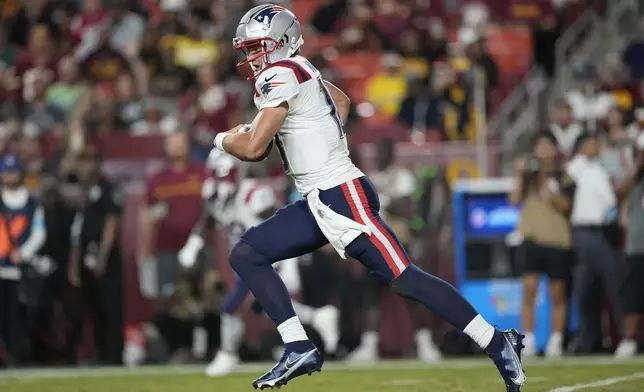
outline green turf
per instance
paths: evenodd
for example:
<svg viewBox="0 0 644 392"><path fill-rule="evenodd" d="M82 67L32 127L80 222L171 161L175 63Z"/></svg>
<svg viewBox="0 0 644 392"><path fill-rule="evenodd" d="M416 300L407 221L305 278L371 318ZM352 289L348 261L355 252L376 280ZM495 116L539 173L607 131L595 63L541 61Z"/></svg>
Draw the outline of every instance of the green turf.
<svg viewBox="0 0 644 392"><path fill-rule="evenodd" d="M320 373L295 379L281 391L328 392L391 392L395 391L410 392L501 392L505 390L493 366L484 362L446 362L438 366L425 366L411 362L403 366L396 362L381 364L372 368L353 369L334 364ZM176 368L168 367L137 370L131 372L94 369L89 372L62 370L51 370L46 373L17 372L4 375L0 374L0 391L5 392L187 392L252 391L251 381L262 372L246 368L246 372L219 379L209 379L199 373L199 368ZM616 377L631 377L635 374L641 374L639 379L626 379L615 384L577 389L581 391L634 392L644 392L644 361L640 360L615 364L605 360L600 363L592 362L526 363L527 382L523 391L548 392L556 388L590 383Z"/></svg>

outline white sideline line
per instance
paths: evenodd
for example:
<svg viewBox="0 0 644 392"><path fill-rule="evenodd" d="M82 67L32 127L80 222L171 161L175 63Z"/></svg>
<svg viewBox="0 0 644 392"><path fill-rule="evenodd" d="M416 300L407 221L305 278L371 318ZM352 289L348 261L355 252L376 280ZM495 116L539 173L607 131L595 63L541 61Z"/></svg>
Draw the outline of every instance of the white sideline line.
<svg viewBox="0 0 644 392"><path fill-rule="evenodd" d="M636 373L626 376L609 378L596 381L591 383L583 384L576 384L571 386L559 387L551 390L548 392L570 392L585 389L598 387L607 386L627 381L637 380L640 379L644 379L644 372L639 372L641 373Z"/></svg>

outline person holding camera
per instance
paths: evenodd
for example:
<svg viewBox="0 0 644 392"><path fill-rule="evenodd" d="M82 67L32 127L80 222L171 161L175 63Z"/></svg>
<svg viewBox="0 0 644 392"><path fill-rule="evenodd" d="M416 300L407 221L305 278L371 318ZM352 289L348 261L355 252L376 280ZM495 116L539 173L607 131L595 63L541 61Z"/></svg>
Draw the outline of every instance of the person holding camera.
<svg viewBox="0 0 644 392"><path fill-rule="evenodd" d="M573 240L578 262L574 280L574 292L576 300L579 301L579 328L574 351L582 353L590 353L601 345L601 337L600 320L603 309L603 301L597 301L595 285L600 280L612 304L616 306L622 277L614 230L617 217L617 198L608 172L599 160L600 146L597 134L585 133L578 138L575 148L575 155L566 167L567 172L575 181L577 185L571 219L573 227Z"/></svg>
<svg viewBox="0 0 644 392"><path fill-rule="evenodd" d="M626 358L635 356L638 350L636 337L638 333L640 319L644 314L644 241L641 241L644 237L644 137L640 136L637 140L636 145L637 151L636 155L635 166L625 181L616 188L617 197L625 196L623 203L624 210L620 220L622 225L626 230L625 251L629 270L620 292L620 307L624 315L624 321L623 338L615 352L615 356L619 358Z"/></svg>
<svg viewBox="0 0 644 392"><path fill-rule="evenodd" d="M549 132L545 131L537 135L534 144L534 154L527 159L517 160L515 188L510 197L510 202L515 205L523 202L519 224L519 231L524 239L522 245L523 264L522 277L523 288L522 325L525 335L523 357L535 356L537 352L534 330L535 326L535 303L541 274L546 275L549 281L549 289L552 305L552 325L550 337L545 353L549 356L557 357L563 355L563 340L567 317L567 280L571 273L572 264L571 252L572 242L569 215L572 208L576 183L561 169L556 138Z"/></svg>

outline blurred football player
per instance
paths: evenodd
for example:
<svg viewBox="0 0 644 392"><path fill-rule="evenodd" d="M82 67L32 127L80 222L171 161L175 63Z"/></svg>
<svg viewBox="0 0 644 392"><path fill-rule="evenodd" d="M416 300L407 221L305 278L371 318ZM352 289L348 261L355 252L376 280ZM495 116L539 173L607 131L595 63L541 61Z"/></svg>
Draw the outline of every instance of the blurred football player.
<svg viewBox="0 0 644 392"><path fill-rule="evenodd" d="M379 215L380 202L373 184L351 161L343 128L349 109L349 98L338 88L322 79L321 74L299 51L303 43L300 23L294 14L282 7L271 5L262 5L253 8L242 17L233 42L234 47L247 57L237 65L245 79L254 80L255 92L254 100L259 112L251 125L240 125L225 133L218 134L215 139L216 148L245 161L256 161L265 158L273 145L279 150L287 173L305 199L289 204L270 218L246 231L231 252L229 263L275 323L285 345L284 355L274 367L252 383L255 388L278 387L299 376L321 370L323 358L308 337L294 310L284 283L271 265L275 262L304 254L330 243L344 259L348 255L358 260L376 276L389 283L396 293L420 302L469 336L484 349L495 363L509 391L519 391L525 380L520 358L523 337L515 330L499 331L489 324L452 285L414 266L395 235Z"/></svg>
<svg viewBox="0 0 644 392"><path fill-rule="evenodd" d="M242 178L241 171L234 158L217 150L213 150L208 157L207 164L213 175L203 184L204 213L187 242L178 255L180 263L185 267L190 267L195 264L199 252L204 244L202 233L207 220L213 218L226 231L232 247L238 242L241 235L248 229L260 223L275 213L277 202L276 194L270 185L263 184L251 178ZM221 348L206 369L206 374L213 377L226 375L234 371L239 362L238 351L242 341L244 330L244 323L239 311L249 293L248 288L238 279L226 297L221 320ZM317 309L294 301L293 305L297 315L304 323L312 326L321 336L327 353L335 352L339 338L338 322L339 312L336 307L329 305ZM281 277L287 284L288 291L293 294L299 291L298 258L291 258L275 264Z"/></svg>

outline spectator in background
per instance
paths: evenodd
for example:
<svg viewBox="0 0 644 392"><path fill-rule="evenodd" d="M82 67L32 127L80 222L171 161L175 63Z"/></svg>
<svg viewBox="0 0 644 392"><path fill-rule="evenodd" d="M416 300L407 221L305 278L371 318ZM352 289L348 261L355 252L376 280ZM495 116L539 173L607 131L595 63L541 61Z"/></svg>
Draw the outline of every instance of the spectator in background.
<svg viewBox="0 0 644 392"><path fill-rule="evenodd" d="M17 12L10 20L8 24L9 30L10 42L14 43L19 46L23 46L27 45L32 29L38 26L44 26L50 33L54 39L59 38L60 33L58 24L56 21L56 5L46 0L36 0L21 3Z"/></svg>
<svg viewBox="0 0 644 392"><path fill-rule="evenodd" d="M622 55L622 59L630 74L633 80L640 81L644 79L644 38L639 34L635 34L630 40ZM643 31L641 22L638 27L641 33Z"/></svg>
<svg viewBox="0 0 644 392"><path fill-rule="evenodd" d="M101 28L99 39L93 50L89 51L85 57L82 57L81 64L83 75L88 81L98 84L113 84L119 76L124 73L129 73L132 71L128 60L122 51L112 45L109 39L113 32L113 26L108 23Z"/></svg>
<svg viewBox="0 0 644 392"><path fill-rule="evenodd" d="M410 81L408 94L402 102L400 109L397 115L397 120L409 128L411 132L421 133L424 141L427 132L433 130L440 130L442 123L442 116L441 111L442 107L440 98L431 90L429 78L417 78Z"/></svg>
<svg viewBox="0 0 644 392"><path fill-rule="evenodd" d="M638 104L633 111L633 117L634 121L626 127L626 131L628 138L634 141L641 135L644 130L644 104Z"/></svg>
<svg viewBox="0 0 644 392"><path fill-rule="evenodd" d="M428 30L427 39L423 40L427 59L431 63L447 56L447 45L446 29L442 20L438 18L430 18Z"/></svg>
<svg viewBox="0 0 644 392"><path fill-rule="evenodd" d="M583 64L575 70L575 76L577 80L582 83L581 89L569 91L566 95L566 99L572 108L575 119L580 122L587 125L588 129L592 131L597 131L597 121L603 119L611 108L615 107L617 104L612 94L600 91L600 80L596 68L590 64Z"/></svg>
<svg viewBox="0 0 644 392"><path fill-rule="evenodd" d="M383 57L382 70L378 73L370 77L366 86L366 97L369 102L375 106L377 110L381 111L388 116L393 117L399 112L400 106L407 92L407 82L404 75L401 73L402 59L398 54L389 53Z"/></svg>
<svg viewBox="0 0 644 392"><path fill-rule="evenodd" d="M601 343L601 334L599 324L599 315L603 309L603 304L587 300L592 293L596 279L601 281L612 304L617 306L618 294L622 279L619 258L606 231L608 224L616 221L616 197L608 174L599 162L600 144L597 136L587 133L580 135L575 149L576 153L565 169L577 185L571 219L573 227L573 241L578 260L578 265L573 286L576 298L579 302L578 309L580 317L579 329L576 344L576 350L585 353L593 352L596 346Z"/></svg>
<svg viewBox="0 0 644 392"><path fill-rule="evenodd" d="M532 25L534 62L540 66L548 78L552 78L555 74L556 60L556 55L555 44L562 32L564 24L563 18L560 10L555 7L556 13L554 14L550 13L534 21Z"/></svg>
<svg viewBox="0 0 644 392"><path fill-rule="evenodd" d="M427 79L430 70L429 65L423 53L423 47L420 38L420 34L417 30L409 29L402 34L400 48L404 58L402 68L403 72L408 79L413 78L418 78Z"/></svg>
<svg viewBox="0 0 644 392"><path fill-rule="evenodd" d="M618 108L613 108L609 112L606 118L606 124L605 134L600 135L601 146L599 158L602 165L606 170L611 180L614 185L621 183L626 177L631 170L634 161L633 146L633 141L629 136L625 126L624 112Z"/></svg>
<svg viewBox="0 0 644 392"><path fill-rule="evenodd" d="M211 149L214 138L217 133L224 132L243 122L243 118L237 106L237 98L228 93L220 82L217 71L213 65L203 65L198 71L198 84L196 97L192 97L193 103L183 117L192 118L195 125L192 135L197 145L192 152L198 155L199 160L204 161Z"/></svg>
<svg viewBox="0 0 644 392"><path fill-rule="evenodd" d="M377 171L371 174L372 180L378 192L381 205L380 213L384 216L393 231L407 250L412 239L409 223L412 210L411 197L416 184L416 178L410 170L395 163L395 142L390 139L383 139L377 145ZM424 312L417 303L408 301L414 324L416 345L418 357L425 361L432 361L440 359L441 355L433 340L431 331L423 317ZM362 336L360 346L351 353L349 360L356 361L375 360L379 358L378 349L379 337L377 331L379 315L378 302L367 305L370 318L366 330ZM372 282L370 290L380 290L376 282ZM375 299L378 295L371 295Z"/></svg>
<svg viewBox="0 0 644 392"><path fill-rule="evenodd" d="M73 44L78 45L77 54L82 57L86 54L85 51L91 51L93 45L97 45L97 34L105 23L109 18L107 10L103 6L103 0L82 0L81 8L79 13L73 17L70 23L70 32Z"/></svg>
<svg viewBox="0 0 644 392"><path fill-rule="evenodd" d="M547 131L537 135L534 145L534 155L527 159L519 159L516 166L515 186L510 196L510 201L514 206L523 203L518 229L524 240L522 245L523 265L521 280L523 285L523 298L521 314L522 327L526 335L522 358L533 357L537 354L535 335L535 306L540 278L543 273L547 276L552 309L550 334L545 354L551 357L561 357L563 353L563 341L566 330L568 313L567 294L567 284L572 272L572 242L569 215L572 209L576 183L563 170L559 161L556 139Z"/></svg>
<svg viewBox="0 0 644 392"><path fill-rule="evenodd" d="M68 56L61 59L58 64L58 71L59 79L48 88L46 92L46 100L48 104L65 113L68 120L72 119L72 113L80 101L88 91L87 85L79 76L77 65L72 57Z"/></svg>
<svg viewBox="0 0 644 392"><path fill-rule="evenodd" d="M16 98L18 102L31 102L35 97L36 93L34 84L39 80L46 88L51 84L57 80L57 68L59 59L56 53L56 47L50 36L49 30L43 26L36 26L31 30L30 35L29 44L19 56L15 64L15 74L9 77L9 85L7 88L17 94Z"/></svg>
<svg viewBox="0 0 644 392"><path fill-rule="evenodd" d="M130 132L133 135L137 136L158 134L167 135L177 131L177 122L173 117L167 116L163 116L159 106L152 100L149 99L142 102L142 110L143 118L131 125Z"/></svg>
<svg viewBox="0 0 644 392"><path fill-rule="evenodd" d="M33 96L30 102L26 102L23 108L23 113L24 121L33 124L39 128L36 136L51 130L57 126L64 123L66 118L66 113L53 104L48 103L46 95L47 89L45 80L41 79L36 79L33 83Z"/></svg>
<svg viewBox="0 0 644 392"><path fill-rule="evenodd" d="M121 250L119 238L121 217L124 200L122 192L102 175L100 167L102 160L98 148L90 145L84 148L78 158L77 172L83 191L81 206L76 210L71 235L71 250L68 271L70 283L80 288L89 305L89 311L92 321L97 359L100 364L121 365L124 345L123 326L123 294Z"/></svg>
<svg viewBox="0 0 644 392"><path fill-rule="evenodd" d="M175 64L173 60L173 48L161 48L158 59L150 76L149 93L163 103L164 107L176 105L176 103L188 89L195 85L196 81L195 74L188 69Z"/></svg>
<svg viewBox="0 0 644 392"><path fill-rule="evenodd" d="M551 123L548 130L553 134L556 139L558 150L566 158L571 157L577 139L583 132L582 126L574 119L571 105L564 99L558 99L555 103L551 113Z"/></svg>
<svg viewBox="0 0 644 392"><path fill-rule="evenodd" d="M475 40L466 47L466 55L471 63L468 76L472 81L472 85L476 86L476 76L473 72L477 72L477 66L483 74L483 86L485 90L487 99L497 100L496 93L499 86L499 69L494 59L489 54L485 46L485 39L478 35Z"/></svg>
<svg viewBox="0 0 644 392"><path fill-rule="evenodd" d="M46 234L43 210L24 185L24 169L17 156L13 155L5 155L0 162L0 172L2 176L2 184L0 192L2 215L0 219L0 300L3 304L0 308L0 336L8 355L8 361L4 364L11 366L22 360L22 350L23 318L20 307L19 289L23 270L21 266L29 264L45 242Z"/></svg>
<svg viewBox="0 0 644 392"><path fill-rule="evenodd" d="M320 6L311 20L311 25L317 33L324 34L329 34L334 33L335 23L342 18L342 16L346 14L347 10L347 0L329 0Z"/></svg>
<svg viewBox="0 0 644 392"><path fill-rule="evenodd" d="M139 234L137 256L140 268L140 283L143 294L152 298L165 297L174 292L174 283L180 267L177 255L187 240L201 213L201 186L206 177L206 171L203 165L191 162L188 136L184 133L176 133L166 137L165 144L166 159L168 164L167 168L151 177L147 183L146 198L146 207L141 210L139 216Z"/></svg>
<svg viewBox="0 0 644 392"><path fill-rule="evenodd" d="M18 55L18 50L13 44L8 41L7 33L6 29L3 24L0 28L0 77L2 70L12 67Z"/></svg>
<svg viewBox="0 0 644 392"><path fill-rule="evenodd" d="M335 28L338 32L337 34L340 38L340 45L343 50L378 50L381 46L381 41L378 35L377 28L371 19L373 15L373 12L368 5L360 2L351 2L348 6L348 11L341 20L336 23Z"/></svg>
<svg viewBox="0 0 644 392"><path fill-rule="evenodd" d="M117 77L115 88L115 98L117 109L117 114L119 126L124 128L128 128L143 118L143 101L137 91L131 74L122 74Z"/></svg>
<svg viewBox="0 0 644 392"><path fill-rule="evenodd" d="M47 276L45 286L39 301L39 327L45 330L46 336L50 342L51 338L60 334L60 329L64 327L57 322L56 313L58 303L62 306L63 312L67 322L76 327L80 326L78 298L74 298L74 291L68 280L68 264L70 252L70 245L71 227L75 213L73 207L63 199L61 192L58 188L61 184L52 176L43 181L41 189L40 200L44 211L46 231L46 241L38 253L39 260L47 260L53 268L51 275ZM77 365L77 349L76 345L80 331L75 328L65 328L64 355L64 364L69 365Z"/></svg>
<svg viewBox="0 0 644 392"><path fill-rule="evenodd" d="M194 16L190 16L186 23L186 35L167 35L161 39L160 44L163 48L173 48L174 63L179 66L194 70L203 65L210 64L215 64L221 56L217 41L203 39L199 22Z"/></svg>
<svg viewBox="0 0 644 392"><path fill-rule="evenodd" d="M620 186L618 196L626 195L621 222L622 226L626 231L625 250L629 270L620 294L620 308L624 314L624 323L623 338L615 352L615 356L619 358L626 358L635 356L638 350L637 343L637 338L641 317L644 313L644 244L642 240L644 233L644 138L638 137L636 163Z"/></svg>
<svg viewBox="0 0 644 392"><path fill-rule="evenodd" d="M23 137L18 145L19 149L19 158L24 168L24 183L28 190L33 194L39 194L44 168L44 159L38 139L31 137Z"/></svg>
<svg viewBox="0 0 644 392"><path fill-rule="evenodd" d="M602 90L611 94L617 106L622 110L627 111L631 111L636 100L638 92L636 84L632 83L628 70L617 54L612 53L606 56L606 60L604 82L604 86L602 86Z"/></svg>

